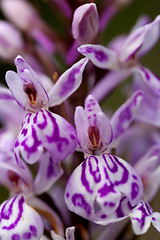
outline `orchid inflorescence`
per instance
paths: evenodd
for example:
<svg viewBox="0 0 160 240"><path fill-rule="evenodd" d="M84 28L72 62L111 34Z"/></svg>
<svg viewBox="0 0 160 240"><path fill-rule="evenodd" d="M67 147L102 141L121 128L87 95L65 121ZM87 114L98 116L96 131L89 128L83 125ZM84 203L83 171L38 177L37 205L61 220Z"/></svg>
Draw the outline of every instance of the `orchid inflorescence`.
<svg viewBox="0 0 160 240"><path fill-rule="evenodd" d="M17 70L7 70L5 77L7 86L0 85L0 117L2 125L0 132L0 184L7 189L8 199L0 203L0 240L43 240L52 239L57 240L94 239L98 240L115 239L122 233L129 232L130 238L146 233L151 224L160 232L160 213L152 209L152 202L158 191L160 184L159 178L160 172L160 136L159 132L160 120L159 106L160 100L160 79L146 67L141 65L140 60L160 39L160 14L152 21L146 16L141 16L129 34L118 36L105 47L101 42L104 31L111 20L120 10L132 1L127 0L103 1L96 4L84 2L81 6L79 1L75 1L74 6L67 0L59 1L49 1L44 4L49 8L51 12L56 10L66 29L70 26L66 40L42 18L35 4L26 0L1 0L1 10L7 20L0 20L0 56L3 63L15 64ZM102 99L105 103L116 87L122 90L116 99L118 108L115 112L101 104ZM133 81L128 82L121 87L121 82L133 76Z"/></svg>

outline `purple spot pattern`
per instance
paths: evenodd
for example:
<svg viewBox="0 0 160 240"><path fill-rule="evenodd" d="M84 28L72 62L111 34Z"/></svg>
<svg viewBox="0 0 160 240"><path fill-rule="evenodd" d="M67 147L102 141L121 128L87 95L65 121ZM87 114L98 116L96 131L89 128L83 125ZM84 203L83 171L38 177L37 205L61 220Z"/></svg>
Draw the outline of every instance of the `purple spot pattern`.
<svg viewBox="0 0 160 240"><path fill-rule="evenodd" d="M84 209L88 215L91 214L91 207L90 206L86 201L83 195L81 194L74 194L72 197L72 201L74 205L75 206L76 206L80 207Z"/></svg>
<svg viewBox="0 0 160 240"><path fill-rule="evenodd" d="M23 196L19 195L17 195L17 196L7 201L3 204L2 205L0 212L0 237L4 238L3 237L3 236L8 237L8 240L19 240L32 239L32 237L35 237L37 240L38 234L38 232L36 226L32 225L31 224L30 226L26 220L25 222L25 211L27 211L24 206L25 202ZM23 231L23 227L20 228L21 225L24 226L25 231ZM21 228L21 232L20 230Z"/></svg>
<svg viewBox="0 0 160 240"><path fill-rule="evenodd" d="M105 153L99 156L91 156L87 157L81 165L75 169L70 178L67 184L66 189L65 200L68 208L81 216L97 223L109 221L109 219L113 219L122 218L126 217L140 200L142 196L143 192L142 182L140 178L133 168L127 163L123 160L109 153ZM83 185L78 184L76 183L80 183Z"/></svg>
<svg viewBox="0 0 160 240"><path fill-rule="evenodd" d="M18 164L21 160L21 153L23 158L23 159L29 163L32 161L38 161L37 157L42 153L44 149L48 150L54 158L55 162L64 160L67 156L75 150L76 146L76 136L75 131L71 125L64 119L57 115L50 112L46 110L40 110L36 113L32 113L26 114L25 120L22 125L21 131L16 141L15 146L15 153ZM58 159L56 159L55 154L55 150L57 153L56 155Z"/></svg>
<svg viewBox="0 0 160 240"><path fill-rule="evenodd" d="M137 221L139 223L139 227L141 231L145 225L146 219L146 218L151 217L153 212L151 208L148 203L141 201L141 202L135 210L134 208L131 214L131 220ZM141 217L140 218L136 217L138 215L138 216L140 215ZM141 212L141 214L137 213L140 212Z"/></svg>
<svg viewBox="0 0 160 240"><path fill-rule="evenodd" d="M104 62L108 61L108 56L104 51L95 49L94 47L86 47L85 49L81 50L81 53L87 56L90 54L93 54L95 59L100 62Z"/></svg>
<svg viewBox="0 0 160 240"><path fill-rule="evenodd" d="M132 98L126 102L126 104L121 107L115 116L116 122L118 123L113 123L114 125L113 130L114 128L113 134L114 132L114 139L116 139L124 133L125 131L129 126L133 120L137 111L138 107L139 107L139 103L138 99L142 97L142 92L137 92Z"/></svg>
<svg viewBox="0 0 160 240"><path fill-rule="evenodd" d="M74 86L75 86L77 80L76 79L77 76L79 79L79 74L82 67L83 67L84 63L83 63L81 64L76 68L76 67L72 69L72 70L69 74L67 79L62 85L60 89L59 96L61 97L65 97L63 96L67 95L74 90Z"/></svg>

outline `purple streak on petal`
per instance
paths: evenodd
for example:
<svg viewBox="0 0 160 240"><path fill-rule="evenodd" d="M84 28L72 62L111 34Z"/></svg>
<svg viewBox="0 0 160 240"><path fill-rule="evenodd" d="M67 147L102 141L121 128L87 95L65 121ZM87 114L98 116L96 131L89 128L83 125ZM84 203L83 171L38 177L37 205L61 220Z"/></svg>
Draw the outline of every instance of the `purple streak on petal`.
<svg viewBox="0 0 160 240"><path fill-rule="evenodd" d="M92 156L90 156L89 159L89 170L91 175L92 175L95 182L95 183L99 183L101 181L101 177L100 172L98 165L98 161L96 157ZM94 169L93 171L92 165L92 163L93 165L95 161L97 166L95 171Z"/></svg>
<svg viewBox="0 0 160 240"><path fill-rule="evenodd" d="M35 226L34 225L30 225L30 230L33 236L36 237L37 237L37 230Z"/></svg>
<svg viewBox="0 0 160 240"><path fill-rule="evenodd" d="M117 186L118 185L126 183L129 177L129 172L125 166L120 162L116 156L113 156L114 159L117 163L123 170L123 172L122 179L119 181L115 181L115 185Z"/></svg>
<svg viewBox="0 0 160 240"><path fill-rule="evenodd" d="M144 72L145 76L148 81L150 80L150 76L144 67L140 67L140 69Z"/></svg>
<svg viewBox="0 0 160 240"><path fill-rule="evenodd" d="M47 171L47 178L48 178L52 177L55 173L54 172L53 162L52 157L50 157L49 162L48 168Z"/></svg>
<svg viewBox="0 0 160 240"><path fill-rule="evenodd" d="M112 155L110 154L108 154L107 155L110 159L113 165L113 167L110 167L110 166L107 161L105 156L106 154L103 154L103 157L106 163L108 168L112 173L116 173L118 171L118 167L115 162Z"/></svg>
<svg viewBox="0 0 160 240"><path fill-rule="evenodd" d="M108 56L105 52L104 54L104 51L94 49L96 48L91 47L87 47L85 48L80 52L83 54L94 54L94 58L95 58L100 62L105 62L108 60Z"/></svg>
<svg viewBox="0 0 160 240"><path fill-rule="evenodd" d="M143 93L142 91L137 91L132 95L130 99L129 99L116 111L111 120L111 124L113 129L114 140L116 141L126 130L134 119L135 116L141 102L142 101Z"/></svg>
<svg viewBox="0 0 160 240"><path fill-rule="evenodd" d="M22 132L20 133L24 136L26 136L26 135L28 131L28 129L23 128ZM20 144L17 145L18 139L15 144L15 148L17 146Z"/></svg>
<svg viewBox="0 0 160 240"><path fill-rule="evenodd" d="M147 213L145 208L143 204L137 209L140 210L142 212L142 216L139 220L139 218L135 218L133 217L132 219L136 220L140 223L140 227L141 231L142 229L145 224L145 218L150 214Z"/></svg>
<svg viewBox="0 0 160 240"><path fill-rule="evenodd" d="M83 62L82 64L80 64L77 68L73 68L68 77L68 78L63 84L59 93L59 97L62 97L69 94L74 88L74 86L76 82L76 75L79 74L79 73L81 69L84 64Z"/></svg>
<svg viewBox="0 0 160 240"><path fill-rule="evenodd" d="M59 127L56 121L56 117L55 119L52 114L48 111L47 112L47 113L53 125L54 126L53 131L51 136L46 135L47 140L49 143L56 142L57 144L57 150L60 152L62 152L62 144L68 145L69 143L67 138L61 137L60 138Z"/></svg>
<svg viewBox="0 0 160 240"><path fill-rule="evenodd" d="M84 209L89 216L91 213L91 207L90 206L86 201L83 195L81 194L74 194L72 197L72 201L74 205L75 206L76 206L80 207Z"/></svg>
<svg viewBox="0 0 160 240"><path fill-rule="evenodd" d="M122 210L122 203L126 198L127 197L123 197L120 201L118 208L116 210L117 218L120 218L125 216L124 212Z"/></svg>
<svg viewBox="0 0 160 240"><path fill-rule="evenodd" d="M133 182L131 188L132 188L131 193L132 200L133 199L135 199L139 193L139 187L137 183L135 182Z"/></svg>
<svg viewBox="0 0 160 240"><path fill-rule="evenodd" d="M82 170L81 177L81 181L83 185L89 193L93 193L93 190L90 189L89 182L87 180L85 171L86 169L86 163L87 159L86 158L82 164Z"/></svg>
<svg viewBox="0 0 160 240"><path fill-rule="evenodd" d="M39 110L35 115L33 119L33 123L36 124L37 124L37 121Z"/></svg>
<svg viewBox="0 0 160 240"><path fill-rule="evenodd" d="M13 223L8 226L3 226L2 229L10 230L16 227L19 222L21 219L23 211L24 198L22 197L21 197L18 203L18 208L19 210L18 215L14 223Z"/></svg>
<svg viewBox="0 0 160 240"><path fill-rule="evenodd" d="M47 125L47 118L44 113L44 111L40 110L40 112L42 112L43 119L44 119L43 123L38 123L37 125L40 129L44 129Z"/></svg>
<svg viewBox="0 0 160 240"><path fill-rule="evenodd" d="M2 219L4 219L9 220L10 216L12 213L12 211L13 205L17 197L15 197L12 201L8 209L7 215L5 209L5 208L8 202L7 200L6 202L2 208L1 212L0 223Z"/></svg>
<svg viewBox="0 0 160 240"><path fill-rule="evenodd" d="M29 113L25 116L27 117L28 116L27 121L28 125L30 122L30 118L32 115L33 114Z"/></svg>
<svg viewBox="0 0 160 240"><path fill-rule="evenodd" d="M24 148L27 153L28 151L28 158L29 156L29 155L37 151L39 146L40 146L42 142L38 140L37 134L35 129L33 125L31 126L32 128L32 137L34 141L34 143L30 148L26 143L27 139L24 139L22 143L21 144Z"/></svg>

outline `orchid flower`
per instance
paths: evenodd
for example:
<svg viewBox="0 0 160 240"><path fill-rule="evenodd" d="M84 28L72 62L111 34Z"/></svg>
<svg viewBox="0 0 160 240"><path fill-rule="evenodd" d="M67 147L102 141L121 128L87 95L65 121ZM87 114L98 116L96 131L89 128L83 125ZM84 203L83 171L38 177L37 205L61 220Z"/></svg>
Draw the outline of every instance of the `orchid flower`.
<svg viewBox="0 0 160 240"><path fill-rule="evenodd" d="M33 70L20 55L15 60L18 74L12 71L8 71L6 74L6 80L12 94L19 105L26 111L26 115L22 127L21 131L15 143L15 150L14 148L17 163L23 168L21 161L23 159L30 164L36 163L46 149L50 154L53 162L58 162L64 160L67 156L75 150L76 144L76 138L75 131L71 125L64 119L60 116L49 111L47 108L60 104L78 88L82 80L82 74L87 62L86 58L81 60L75 64L62 75L58 80L51 90L47 93L42 83L35 72Z"/></svg>
<svg viewBox="0 0 160 240"><path fill-rule="evenodd" d="M127 217L130 212L139 202L143 194L143 187L141 179L137 172L124 160L111 154L111 150L112 146L116 146L116 142L129 126L129 125L134 118L137 109L142 99L142 92L136 92L127 102L119 108L110 121L102 111L98 103L93 96L89 95L86 100L84 109L80 106L76 108L75 117L75 121L79 146L80 150L84 152L85 160L75 169L70 177L65 190L65 199L68 209L91 221L104 225L121 220Z"/></svg>
<svg viewBox="0 0 160 240"><path fill-rule="evenodd" d="M31 172L27 165L24 162L25 169L21 169L14 160L14 153L7 154L6 152L0 152L0 171L1 169L0 183L9 189L10 194L10 198L0 206L0 235L2 238L2 240L6 239L10 240L15 239L23 239L23 235L29 236L28 239L39 239L43 232L44 225L42 222L41 216L46 217L48 212L50 212L48 220L52 222L50 223L58 235L63 233L63 225L60 219L56 213L47 205L35 196L43 193L48 190L61 175L63 170L56 168L55 164L51 165L48 164L49 159L50 159L47 152L44 157L46 161L42 161L39 168L35 179L32 178ZM34 228L29 226L34 226L35 232L35 236L32 230ZM23 220L22 222L21 217Z"/></svg>
<svg viewBox="0 0 160 240"><path fill-rule="evenodd" d="M93 94L98 100L102 99L105 95L115 87L127 77L134 73L138 73L145 84L157 94L160 95L160 83L158 78L148 69L140 65L139 62L140 57L144 55L148 51L152 48L157 41L159 37L159 28L160 16L157 16L155 20L152 22L143 26L134 29L128 37L120 39L120 44L119 42L118 46L116 42L116 48L112 47L113 48L107 48L101 45L97 45L89 44L83 45L78 48L78 51L92 61L97 67L114 71L112 76L104 77L96 87L92 90L91 94ZM104 89L103 90L102 94L100 89Z"/></svg>

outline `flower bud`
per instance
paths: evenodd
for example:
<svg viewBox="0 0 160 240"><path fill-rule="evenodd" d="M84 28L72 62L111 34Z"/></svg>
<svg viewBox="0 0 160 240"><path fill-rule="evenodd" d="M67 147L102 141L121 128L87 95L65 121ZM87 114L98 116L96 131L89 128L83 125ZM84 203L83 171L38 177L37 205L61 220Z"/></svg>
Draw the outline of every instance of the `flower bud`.
<svg viewBox="0 0 160 240"><path fill-rule="evenodd" d="M5 60L13 60L17 55L17 54L23 50L23 40L19 31L13 26L7 22L1 20L0 23L0 57Z"/></svg>
<svg viewBox="0 0 160 240"><path fill-rule="evenodd" d="M1 0L1 7L4 14L7 18L19 28L22 30L26 30L31 27L36 23L38 22L39 18L39 17L36 11L32 6L31 4L24 0L14 0L16 1L10 0Z"/></svg>
<svg viewBox="0 0 160 240"><path fill-rule="evenodd" d="M89 43L96 35L98 31L99 25L99 18L96 6L94 3L88 3L90 4L85 4L76 9L76 10L74 13L72 25L72 31L74 39L75 39L81 43L83 44L85 43Z"/></svg>

